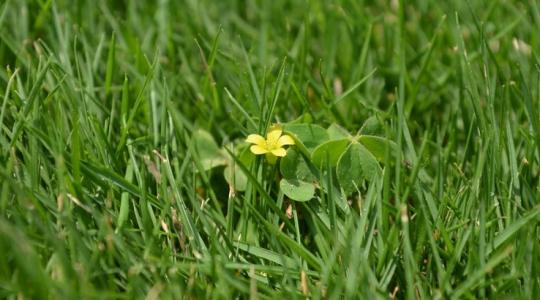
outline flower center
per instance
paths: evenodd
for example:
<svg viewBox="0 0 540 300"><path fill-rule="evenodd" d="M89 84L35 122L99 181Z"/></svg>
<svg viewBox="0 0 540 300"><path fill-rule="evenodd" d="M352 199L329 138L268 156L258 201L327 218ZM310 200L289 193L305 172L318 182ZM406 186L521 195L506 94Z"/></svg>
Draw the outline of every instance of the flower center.
<svg viewBox="0 0 540 300"><path fill-rule="evenodd" d="M277 141L274 141L266 140L266 146L267 150L271 151L279 148L278 145Z"/></svg>

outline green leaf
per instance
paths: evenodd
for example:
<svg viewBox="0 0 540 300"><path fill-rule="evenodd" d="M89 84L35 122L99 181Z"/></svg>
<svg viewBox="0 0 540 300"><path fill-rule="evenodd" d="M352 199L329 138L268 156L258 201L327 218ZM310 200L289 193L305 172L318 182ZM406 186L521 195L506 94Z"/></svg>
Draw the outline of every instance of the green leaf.
<svg viewBox="0 0 540 300"><path fill-rule="evenodd" d="M245 191L246 189L248 180L246 176L240 168L236 165L233 166L229 165L224 169L224 177L227 182L230 186L233 186L236 191Z"/></svg>
<svg viewBox="0 0 540 300"><path fill-rule="evenodd" d="M321 168L321 167L326 165L325 161L328 157L329 161L329 165L332 167L336 166L340 157L345 151L350 142L350 139L340 139L326 142L318 146L313 152L311 159L312 163L317 167Z"/></svg>
<svg viewBox="0 0 540 300"><path fill-rule="evenodd" d="M336 179L335 170L331 168L330 170L325 170L321 172L321 178L328 178L328 176L332 176L332 181L327 180L323 180L319 181L321 192L325 193L326 200L332 199L332 202L336 203L341 210L342 211L347 214L351 211L347 199L346 195L344 195L339 187L339 183Z"/></svg>
<svg viewBox="0 0 540 300"><path fill-rule="evenodd" d="M267 221L253 205L248 203L248 206L251 210L256 218L266 227L269 232L285 245L292 251L300 257L304 259L308 264L316 270L321 270L321 262L319 258L313 254L300 243L296 241L283 232L279 227Z"/></svg>
<svg viewBox="0 0 540 300"><path fill-rule="evenodd" d="M366 120L359 131L360 136L361 135L382 135L384 134L384 130L382 125L378 118L376 116L372 116Z"/></svg>
<svg viewBox="0 0 540 300"><path fill-rule="evenodd" d="M498 233L494 239L493 244L489 246L487 250L487 254L489 254L496 249L511 239L511 238L515 234L522 228L532 221L540 215L540 205L537 205L529 211L507 227L502 231Z"/></svg>
<svg viewBox="0 0 540 300"><path fill-rule="evenodd" d="M105 181L119 188L123 191L127 191L134 196L140 198L144 196L147 197L155 203L160 203L154 195L147 194L140 190L139 186L136 185L128 181L123 177L108 168L104 166L87 162L81 160L81 171L84 176L88 177L92 180L99 184L102 184L99 182Z"/></svg>
<svg viewBox="0 0 540 300"><path fill-rule="evenodd" d="M359 142L368 149L375 158L381 162L385 160L386 151L390 151L391 156L397 148L396 144L388 139L376 136L366 135L361 135L358 139Z"/></svg>
<svg viewBox="0 0 540 300"><path fill-rule="evenodd" d="M330 140L335 140L347 138L351 137L351 136L347 130L340 126L334 123L328 127L327 131Z"/></svg>
<svg viewBox="0 0 540 300"><path fill-rule="evenodd" d="M213 168L218 166L225 165L227 162L226 158L223 153L219 148L210 133L200 129L194 132L192 137L195 148L199 156L202 165L205 171Z"/></svg>
<svg viewBox="0 0 540 300"><path fill-rule="evenodd" d="M362 144L356 143L352 143L338 161L337 170L337 174L338 180L341 186L346 193L349 194L355 191L357 186L360 186L363 180L370 180L377 176L381 176L381 169L376 159Z"/></svg>
<svg viewBox="0 0 540 300"><path fill-rule="evenodd" d="M297 179L307 181L312 181L316 180L316 177L311 170L306 161L303 155L297 151L293 148L289 148L286 156L281 159L280 166L280 170L283 177L289 179Z"/></svg>
<svg viewBox="0 0 540 300"><path fill-rule="evenodd" d="M105 95L109 95L111 89L113 74L115 70L115 61L116 37L113 31L109 45L109 51L108 55L107 68L105 82Z"/></svg>
<svg viewBox="0 0 540 300"><path fill-rule="evenodd" d="M323 128L317 125L309 124L284 124L284 130L294 138L297 143L297 146L310 153L319 145L329 140L329 136L327 131Z"/></svg>
<svg viewBox="0 0 540 300"><path fill-rule="evenodd" d="M49 295L52 284L42 267L41 256L35 251L38 247L18 228L10 223L10 221L5 221L2 216L0 219L0 249L8 249L6 251L10 261L12 270L16 270L18 283L25 287L25 294L32 298L44 297L44 295ZM7 268L2 266L3 271ZM4 252L2 255L6 255Z"/></svg>
<svg viewBox="0 0 540 300"><path fill-rule="evenodd" d="M231 156L230 159L227 163L227 165L224 170L224 177L228 184L234 187L235 191L245 191L247 186L248 180L247 176L244 172L238 165ZM253 162L254 156L249 152L248 148L244 148L243 151L239 151L241 155L238 155L239 159L244 165L248 166Z"/></svg>
<svg viewBox="0 0 540 300"><path fill-rule="evenodd" d="M121 197L121 202L118 216L117 221L117 229L122 228L123 225L128 218L129 210L129 193L127 192L122 192ZM126 169L125 178L127 182L132 182L133 178L133 164L131 160L129 160Z"/></svg>
<svg viewBox="0 0 540 300"><path fill-rule="evenodd" d="M263 259L270 261L283 266L296 267L297 265L296 261L290 257L285 255L282 253L278 253L267 249L241 242L236 241L232 244L239 249L245 251L254 256Z"/></svg>
<svg viewBox="0 0 540 300"><path fill-rule="evenodd" d="M308 201L314 197L315 191L315 186L311 183L295 179L289 179L283 178L280 182L280 188L285 195L291 199L297 201Z"/></svg>

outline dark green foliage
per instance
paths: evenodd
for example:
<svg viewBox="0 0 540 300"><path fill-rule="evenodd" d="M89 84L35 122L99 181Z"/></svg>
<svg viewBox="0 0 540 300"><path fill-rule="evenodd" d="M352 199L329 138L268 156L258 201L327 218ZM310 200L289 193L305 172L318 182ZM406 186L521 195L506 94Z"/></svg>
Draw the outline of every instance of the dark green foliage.
<svg viewBox="0 0 540 300"><path fill-rule="evenodd" d="M387 298L430 299L534 299L540 292L540 76L538 65L540 7L536 1L449 1L201 0L117 1L95 0L2 0L0 10L0 299L104 299L108 298L189 299L288 299L370 299ZM269 165L263 157L252 157L244 139L251 133L263 134L275 122L300 141L277 165Z"/></svg>

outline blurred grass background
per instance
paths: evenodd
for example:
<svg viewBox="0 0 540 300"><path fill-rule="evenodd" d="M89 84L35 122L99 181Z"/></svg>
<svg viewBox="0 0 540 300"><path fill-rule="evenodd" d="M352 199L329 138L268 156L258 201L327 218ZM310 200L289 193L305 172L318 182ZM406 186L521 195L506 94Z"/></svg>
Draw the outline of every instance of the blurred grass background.
<svg viewBox="0 0 540 300"><path fill-rule="evenodd" d="M247 1L133 1L4 0L0 2L0 186L0 298L252 298L290 297L295 298L532 298L540 292L539 186L540 146L538 39L540 9L536 1L345 1L301 0ZM323 127L336 122L354 134L368 117L376 116L384 122L387 136L399 145L403 152L385 165L384 176L349 200L350 210L337 209L331 195L304 203L290 204L276 188L274 179L254 171L245 193L230 190L218 171L205 172L192 140L198 128L210 132L219 145L241 144L246 135L259 130L275 93L278 99L271 122L287 122L305 115Z"/></svg>

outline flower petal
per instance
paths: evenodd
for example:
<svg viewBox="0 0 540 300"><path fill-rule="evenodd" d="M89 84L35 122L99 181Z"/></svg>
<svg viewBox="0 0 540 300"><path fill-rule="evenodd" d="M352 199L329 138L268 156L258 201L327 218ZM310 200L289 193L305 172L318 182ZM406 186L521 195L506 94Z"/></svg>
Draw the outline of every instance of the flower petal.
<svg viewBox="0 0 540 300"><path fill-rule="evenodd" d="M284 157L286 154L286 150L283 148L276 148L278 149L274 149L270 152L274 155L280 157Z"/></svg>
<svg viewBox="0 0 540 300"><path fill-rule="evenodd" d="M264 154L269 152L268 150L258 145L254 145L250 147L250 151L255 154L258 155Z"/></svg>
<svg viewBox="0 0 540 300"><path fill-rule="evenodd" d="M267 134L267 139L266 141L268 145L275 145L280 137L282 133L282 129L281 126L277 125L269 129L269 130Z"/></svg>
<svg viewBox="0 0 540 300"><path fill-rule="evenodd" d="M276 146L281 147L285 145L294 145L295 143L292 137L288 135L283 135L278 139L277 144L278 145Z"/></svg>
<svg viewBox="0 0 540 300"><path fill-rule="evenodd" d="M262 146L266 144L265 138L260 135L256 134L251 134L246 138L246 142Z"/></svg>

